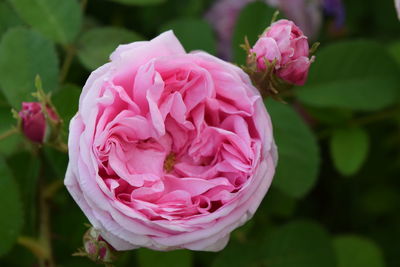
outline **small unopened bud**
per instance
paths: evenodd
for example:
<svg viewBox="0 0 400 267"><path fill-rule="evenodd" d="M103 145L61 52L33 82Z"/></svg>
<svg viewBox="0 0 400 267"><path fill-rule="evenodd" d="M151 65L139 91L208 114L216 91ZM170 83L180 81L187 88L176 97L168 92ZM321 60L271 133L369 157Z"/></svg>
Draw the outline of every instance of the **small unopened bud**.
<svg viewBox="0 0 400 267"><path fill-rule="evenodd" d="M42 104L38 102L23 102L21 111L18 113L21 119L21 129L24 135L32 142L41 144L45 142L46 138L49 134L50 124L50 119L53 124L59 122L59 118L52 108L48 107L43 112Z"/></svg>
<svg viewBox="0 0 400 267"><path fill-rule="evenodd" d="M263 33L252 48L248 50L247 71L255 84L260 89L267 90L266 94L273 94L280 91L280 89L292 85L303 85L307 78L310 65L313 61L313 57L310 58L310 50L307 38L303 33L300 28L291 21L287 20L279 20L271 24Z"/></svg>
<svg viewBox="0 0 400 267"><path fill-rule="evenodd" d="M109 244L101 237L100 231L92 227L91 226L83 236L83 244L84 246L83 251L73 254L79 256L86 256L93 261L99 263L104 264L108 264L112 263L116 260L118 256L118 252Z"/></svg>

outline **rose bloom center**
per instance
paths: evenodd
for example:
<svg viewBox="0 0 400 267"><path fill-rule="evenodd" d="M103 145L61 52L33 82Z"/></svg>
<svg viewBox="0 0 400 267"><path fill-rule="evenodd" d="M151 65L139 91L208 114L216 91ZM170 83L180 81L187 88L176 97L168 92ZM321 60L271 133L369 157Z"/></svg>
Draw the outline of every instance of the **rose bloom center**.
<svg viewBox="0 0 400 267"><path fill-rule="evenodd" d="M117 74L103 83L97 103L93 148L94 159L98 168L97 172L99 185L108 196L139 212L150 220L175 220L212 213L226 203L234 200L249 181L260 156L261 141L254 120L254 104L259 98L243 88L241 82L236 89L233 73L223 73L211 63L193 55L186 55L152 60L140 67L135 74L129 73Z"/></svg>

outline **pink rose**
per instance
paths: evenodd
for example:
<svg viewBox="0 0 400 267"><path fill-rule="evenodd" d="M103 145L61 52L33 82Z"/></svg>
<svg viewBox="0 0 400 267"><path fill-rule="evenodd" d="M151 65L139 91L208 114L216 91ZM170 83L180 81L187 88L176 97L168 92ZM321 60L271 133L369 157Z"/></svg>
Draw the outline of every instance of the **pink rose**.
<svg viewBox="0 0 400 267"><path fill-rule="evenodd" d="M65 185L94 227L101 232L101 236L117 250L126 250L143 247L159 250L185 249L213 251L221 250L227 243L231 231L243 224L252 217L268 189L273 177L277 157L273 139L271 122L257 89L253 87L248 76L239 68L201 51L186 53L171 30L147 42L137 42L119 46L111 56L111 61L93 72L86 83L81 94L78 114L71 120L69 140L69 156L70 160L65 179Z"/></svg>
<svg viewBox="0 0 400 267"><path fill-rule="evenodd" d="M47 132L47 125L45 116L42 110L41 104L38 102L22 102L22 110L18 113L21 118L21 126L23 134L31 141L37 143L43 143L45 139ZM47 112L51 119L58 121L59 119L56 113L52 109L48 107Z"/></svg>
<svg viewBox="0 0 400 267"><path fill-rule="evenodd" d="M256 54L257 68L261 71L268 69L265 63L265 59L272 63L276 59L275 70L277 76L291 84L302 85L305 83L310 65L313 60L308 58L309 56L309 47L306 36L303 33L292 21L284 20L279 20L271 25L262 35L251 50L251 52Z"/></svg>

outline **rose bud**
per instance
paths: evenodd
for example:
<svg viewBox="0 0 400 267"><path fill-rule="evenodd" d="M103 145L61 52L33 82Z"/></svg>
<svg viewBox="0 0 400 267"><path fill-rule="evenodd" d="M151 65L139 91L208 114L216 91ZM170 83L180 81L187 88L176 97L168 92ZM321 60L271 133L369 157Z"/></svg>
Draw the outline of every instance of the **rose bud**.
<svg viewBox="0 0 400 267"><path fill-rule="evenodd" d="M117 259L117 251L102 238L99 231L92 227L83 235L84 252L77 253L74 255L86 256L95 262L103 264L109 264L113 262Z"/></svg>
<svg viewBox="0 0 400 267"><path fill-rule="evenodd" d="M45 142L49 133L49 127L44 112L43 112L41 103L37 102L23 102L21 111L18 113L21 120L21 128L23 133L30 141L41 144ZM58 115L54 112L52 108L48 107L47 106L46 110L48 117L55 122L59 121Z"/></svg>
<svg viewBox="0 0 400 267"><path fill-rule="evenodd" d="M250 51L251 55L255 55L254 59L258 72L270 71L271 72L281 79L290 84L299 85L303 85L307 78L309 68L313 58L309 59L309 47L307 38L300 29L292 21L286 20L279 20L271 25L261 36ZM253 59L250 55L250 61Z"/></svg>
<svg viewBox="0 0 400 267"><path fill-rule="evenodd" d="M235 24L242 9L251 2L256 2L253 0L216 0L214 3L205 15L205 19L213 26L218 40L217 47L218 56L226 60L232 59L232 49L231 45ZM320 0L302 0L298 1L288 0L264 0L265 3L272 8L282 10L286 17L296 22L303 30L309 38L314 38L318 33L321 26L322 16L321 4ZM325 0L325 2L331 1L333 0Z"/></svg>
<svg viewBox="0 0 400 267"><path fill-rule="evenodd" d="M78 114L70 121L69 148L69 162L64 183L68 190L94 227L100 230L103 238L117 250L127 250L143 247L159 250L187 249L209 251L218 251L225 247L233 230L242 225L253 216L267 191L273 178L277 157L272 131L271 121L258 90L253 86L247 74L240 68L202 51L186 52L171 30L150 41L136 42L119 46L112 54L109 62L91 73L81 93Z"/></svg>

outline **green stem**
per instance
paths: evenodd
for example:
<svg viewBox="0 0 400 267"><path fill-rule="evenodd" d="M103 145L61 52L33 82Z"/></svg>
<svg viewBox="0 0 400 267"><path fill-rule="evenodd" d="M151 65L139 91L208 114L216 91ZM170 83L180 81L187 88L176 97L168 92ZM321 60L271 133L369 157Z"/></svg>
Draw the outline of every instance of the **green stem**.
<svg viewBox="0 0 400 267"><path fill-rule="evenodd" d="M44 189L43 194L46 199L51 199L56 193L59 190L63 187L63 180L58 179L50 184L45 188Z"/></svg>
<svg viewBox="0 0 400 267"><path fill-rule="evenodd" d="M61 142L59 143L58 144L58 148L61 152L68 153L68 145L62 142Z"/></svg>
<svg viewBox="0 0 400 267"><path fill-rule="evenodd" d="M40 150L39 153L41 160L41 164L42 164L41 168L39 184L39 208L40 212L39 225L39 242L48 253L46 258L40 260L39 265L42 267L52 267L56 266L52 255L51 236L50 213L49 200L46 196L46 190L44 178L45 177L44 170L44 158Z"/></svg>
<svg viewBox="0 0 400 267"><path fill-rule="evenodd" d="M381 121L392 118L397 115L400 114L400 107L396 107L394 108L382 111L378 113L373 113L373 114L358 118L348 121L347 125L352 126L361 126ZM325 129L318 133L318 137L319 139L323 139L328 137L332 134L332 129Z"/></svg>
<svg viewBox="0 0 400 267"><path fill-rule="evenodd" d="M84 13L86 9L88 1L89 0L82 0L81 3L81 7L82 13Z"/></svg>
<svg viewBox="0 0 400 267"><path fill-rule="evenodd" d="M0 141L16 133L18 133L18 129L14 127L5 132L0 135Z"/></svg>
<svg viewBox="0 0 400 267"><path fill-rule="evenodd" d="M40 235L40 239L39 237L40 242L44 248L48 251L48 256L40 261L40 266L47 267L51 267L55 266L54 261L52 257L52 253L50 237L50 212L47 200L44 195L43 189L43 185L40 191L40 226L40 230L39 228Z"/></svg>
<svg viewBox="0 0 400 267"><path fill-rule="evenodd" d="M383 111L378 113L374 113L370 115L355 119L351 121L350 122L351 125L359 126L364 125L391 118L396 115L400 114L400 107L395 107L395 108Z"/></svg>
<svg viewBox="0 0 400 267"><path fill-rule="evenodd" d="M55 149L59 151L64 153L68 153L68 145L61 141L57 141L53 143L48 143L47 145L54 148Z"/></svg>
<svg viewBox="0 0 400 267"><path fill-rule="evenodd" d="M74 58L76 54L76 48L74 44L70 44L65 47L66 56L65 57L63 64L61 68L60 75L60 82L63 83L67 77L68 73ZM82 13L84 13L86 9L88 1L89 0L82 0L81 3L81 7Z"/></svg>
<svg viewBox="0 0 400 267"><path fill-rule="evenodd" d="M48 252L37 240L30 237L29 237L22 236L17 239L17 243L32 252L39 260L48 258Z"/></svg>
<svg viewBox="0 0 400 267"><path fill-rule="evenodd" d="M73 45L69 45L65 47L66 55L63 64L61 68L60 75L60 81L62 84L65 80L67 76L73 60L76 53L76 50L74 46Z"/></svg>

